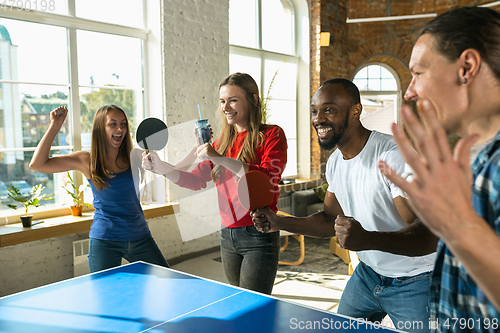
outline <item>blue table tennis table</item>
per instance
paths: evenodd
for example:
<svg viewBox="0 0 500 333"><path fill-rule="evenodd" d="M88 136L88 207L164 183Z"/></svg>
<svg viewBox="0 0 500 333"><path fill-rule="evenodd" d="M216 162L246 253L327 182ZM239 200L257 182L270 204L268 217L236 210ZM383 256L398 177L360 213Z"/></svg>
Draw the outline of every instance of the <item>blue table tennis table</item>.
<svg viewBox="0 0 500 333"><path fill-rule="evenodd" d="M283 332L305 331L310 332L345 332L349 331L366 332L396 332L393 330L336 314L303 306L251 291L173 270L141 262L137 262L108 270L67 280L0 298L0 332L40 333L73 332L83 333L102 332L201 332L236 332L240 333Z"/></svg>

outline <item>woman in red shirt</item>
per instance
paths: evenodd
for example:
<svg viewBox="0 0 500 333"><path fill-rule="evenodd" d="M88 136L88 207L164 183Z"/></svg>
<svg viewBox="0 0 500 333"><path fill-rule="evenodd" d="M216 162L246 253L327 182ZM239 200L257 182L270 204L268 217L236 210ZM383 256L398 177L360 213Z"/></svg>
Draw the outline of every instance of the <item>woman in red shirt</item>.
<svg viewBox="0 0 500 333"><path fill-rule="evenodd" d="M279 126L263 124L260 98L257 84L250 75L242 73L233 73L223 80L220 85L220 102L223 119L221 133L212 145L207 143L198 147L197 152L198 157L203 160L190 172L182 171L165 162L161 161L156 153L143 154L143 168L161 174L179 186L195 190L205 188L207 183L212 180L216 183L221 219L221 253L224 272L230 284L269 294L271 293L278 265L279 249L279 232L261 233L256 230L248 211L239 202L236 189L239 177L252 170L258 170L267 174L273 182L275 197L269 208L276 213L279 194L278 184L287 161L287 144L285 134Z"/></svg>

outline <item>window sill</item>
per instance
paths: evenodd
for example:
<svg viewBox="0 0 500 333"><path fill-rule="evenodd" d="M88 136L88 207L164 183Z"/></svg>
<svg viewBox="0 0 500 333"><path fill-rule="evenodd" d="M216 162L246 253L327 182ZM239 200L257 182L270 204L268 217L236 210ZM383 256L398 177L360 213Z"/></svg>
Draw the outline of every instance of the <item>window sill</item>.
<svg viewBox="0 0 500 333"><path fill-rule="evenodd" d="M308 189L321 185L324 181L320 178L316 179L310 179L296 178L294 183L292 183L284 185L279 185L280 193L281 194Z"/></svg>
<svg viewBox="0 0 500 333"><path fill-rule="evenodd" d="M44 218L43 223L37 224L27 228L23 228L21 223L16 223L0 226L0 247L10 246L23 243L71 234L90 231L90 227L92 223L94 214L91 210L90 212L85 212L80 216L76 217L69 215L48 218ZM153 204L143 205L143 209L146 220L157 217L175 214L179 212L179 203L168 203L166 204ZM37 219L32 222L36 223Z"/></svg>

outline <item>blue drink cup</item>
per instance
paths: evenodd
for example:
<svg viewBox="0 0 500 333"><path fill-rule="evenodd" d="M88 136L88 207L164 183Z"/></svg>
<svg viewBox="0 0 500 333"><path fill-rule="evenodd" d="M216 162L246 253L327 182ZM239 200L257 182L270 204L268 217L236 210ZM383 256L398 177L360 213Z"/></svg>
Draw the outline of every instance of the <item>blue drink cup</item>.
<svg viewBox="0 0 500 333"><path fill-rule="evenodd" d="M208 119L202 119L204 120L199 120L195 121L195 122L196 130L195 128L198 144L201 145L212 142L211 141L211 137L208 123Z"/></svg>

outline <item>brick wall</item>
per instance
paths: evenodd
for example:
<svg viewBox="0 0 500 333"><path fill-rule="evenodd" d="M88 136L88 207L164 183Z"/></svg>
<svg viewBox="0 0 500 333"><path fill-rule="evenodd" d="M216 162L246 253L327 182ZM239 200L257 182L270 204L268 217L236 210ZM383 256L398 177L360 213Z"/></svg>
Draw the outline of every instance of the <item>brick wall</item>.
<svg viewBox="0 0 500 333"><path fill-rule="evenodd" d="M311 57L311 97L325 79L340 77L352 79L358 69L370 63L383 63L394 69L399 77L402 91L406 91L411 79L408 64L413 46L422 28L429 19L419 19L358 23L345 23L346 16L352 19L361 18L395 16L435 13L439 14L456 7L479 5L495 2L491 0L385 0L381 1L361 0L311 0L311 41L318 40L320 31L328 31L334 35L334 44L327 47L322 47L317 51L312 44ZM324 151L320 152L316 137L311 140L312 166L325 164L331 152ZM492 8L500 11L500 5Z"/></svg>
<svg viewBox="0 0 500 333"><path fill-rule="evenodd" d="M348 14L349 0L330 1L326 0L311 0L311 35L310 39L313 44L311 47L311 98L324 80L336 77L348 77L349 73L349 42L348 29L346 21ZM317 135L313 128L311 142L311 176L314 177L324 173L324 169L326 161L330 155L332 151L325 151L320 149L317 141ZM330 32L333 42L328 46L319 47L319 36L320 32Z"/></svg>

